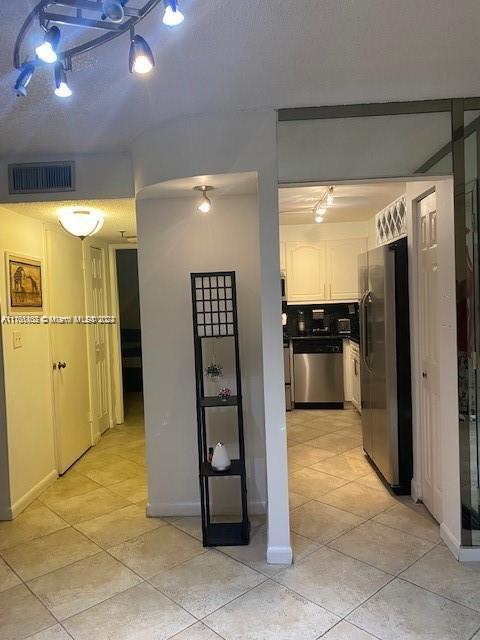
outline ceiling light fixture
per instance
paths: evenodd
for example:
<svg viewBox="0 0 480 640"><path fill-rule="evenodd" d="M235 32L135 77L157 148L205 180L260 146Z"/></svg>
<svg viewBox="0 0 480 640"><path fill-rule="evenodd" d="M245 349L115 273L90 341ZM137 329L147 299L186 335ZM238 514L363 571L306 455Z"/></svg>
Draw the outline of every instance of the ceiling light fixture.
<svg viewBox="0 0 480 640"><path fill-rule="evenodd" d="M103 13L101 17L104 20L109 20L114 23L121 23L124 19L125 16L124 7L125 2L118 0L104 0L102 4L103 9Z"/></svg>
<svg viewBox="0 0 480 640"><path fill-rule="evenodd" d="M183 22L184 16L178 8L178 4L177 0L165 0L165 10L163 19L163 23L168 26L173 27L177 26Z"/></svg>
<svg viewBox="0 0 480 640"><path fill-rule="evenodd" d="M207 196L207 191L213 191L214 187L206 185L200 186L195 186L193 191L198 191L202 192L202 197L197 206L198 212L206 214L210 212L212 205L211 199Z"/></svg>
<svg viewBox="0 0 480 640"><path fill-rule="evenodd" d="M125 231L119 231L120 235L121 235L121 239L126 241L127 242L132 244L137 243L137 236L135 235L127 235L127 232Z"/></svg>
<svg viewBox="0 0 480 640"><path fill-rule="evenodd" d="M57 62L55 66L55 95L62 98L66 98L70 97L73 93L68 84L67 79L66 72L61 62Z"/></svg>
<svg viewBox="0 0 480 640"><path fill-rule="evenodd" d="M334 205L334 197L333 193L335 188L334 186L330 186L324 193L320 199L316 203L313 209L313 211L315 222L323 222L324 216L327 211L327 207Z"/></svg>
<svg viewBox="0 0 480 640"><path fill-rule="evenodd" d="M72 61L77 57L101 46L126 33L130 33L130 70L135 73L144 74L152 70L155 64L152 50L144 38L135 35L135 27L159 4L164 7L163 23L169 26L176 26L183 21L184 17L178 6L178 0L111 0L39 0L26 18L18 34L13 51L14 65L20 74L14 87L17 96L27 96L26 87L37 67L58 62L62 63L64 73L72 71ZM60 49L61 34L59 26L67 25L69 30L78 31L83 30L84 34L74 33L68 39L74 43L70 48ZM35 33L30 33L37 24L44 30L43 42L37 46L33 55L29 49L30 44L35 37ZM61 97L65 97L67 92L63 86L60 92L54 92Z"/></svg>
<svg viewBox="0 0 480 640"><path fill-rule="evenodd" d="M99 232L104 224L104 215L100 210L94 209L77 209L74 207L65 207L59 210L58 219L60 224L65 231L71 235L79 238L82 240Z"/></svg>
<svg viewBox="0 0 480 640"><path fill-rule="evenodd" d="M135 35L132 28L131 37L131 42L129 58L129 64L130 72L142 75L149 73L155 65L155 63L152 51L145 39L139 35Z"/></svg>
<svg viewBox="0 0 480 640"><path fill-rule="evenodd" d="M53 26L46 30L43 43L36 48L35 51L39 59L46 63L51 64L55 63L58 59L57 50L60 40L61 34L59 29L57 26Z"/></svg>
<svg viewBox="0 0 480 640"><path fill-rule="evenodd" d="M333 194L334 190L334 186L330 186L329 189L328 196L327 194L326 202L328 206L332 206L334 203L334 196Z"/></svg>
<svg viewBox="0 0 480 640"><path fill-rule="evenodd" d="M34 65L30 63L26 63L23 67L18 77L14 87L16 95L19 97L25 97L27 94L27 88L33 76L35 69Z"/></svg>

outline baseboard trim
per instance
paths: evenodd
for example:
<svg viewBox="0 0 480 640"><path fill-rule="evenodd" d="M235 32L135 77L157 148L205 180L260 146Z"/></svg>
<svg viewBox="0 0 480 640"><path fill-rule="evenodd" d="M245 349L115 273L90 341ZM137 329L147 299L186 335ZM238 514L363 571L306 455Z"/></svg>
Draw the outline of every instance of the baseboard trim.
<svg viewBox="0 0 480 640"><path fill-rule="evenodd" d="M99 442L101 439L102 435L100 432L96 432L93 436L92 446L96 446Z"/></svg>
<svg viewBox="0 0 480 640"><path fill-rule="evenodd" d="M46 489L58 479L58 474L56 470L53 470L18 500L11 505L9 516L1 519L11 520L15 518L23 511ZM4 515L3 512L0 517Z"/></svg>
<svg viewBox="0 0 480 640"><path fill-rule="evenodd" d="M459 555L458 560L461 562L480 562L480 546L470 547L465 547L461 546L459 550Z"/></svg>
<svg viewBox="0 0 480 640"><path fill-rule="evenodd" d="M441 523L440 528L440 536L456 559L459 560L460 558L460 542L448 528L445 523Z"/></svg>
<svg viewBox="0 0 480 640"><path fill-rule="evenodd" d="M201 512L200 502L186 502L178 503L156 502L147 502L146 512L149 517L180 517L199 516ZM249 503L248 508L250 515L262 515L266 513L266 503L262 501Z"/></svg>
<svg viewBox="0 0 480 640"><path fill-rule="evenodd" d="M268 546L267 551L267 563L273 565L278 564L287 565L291 565L293 561L293 554L291 546Z"/></svg>
<svg viewBox="0 0 480 640"><path fill-rule="evenodd" d="M420 483L417 482L415 478L412 478L411 483L411 496L413 501L416 502L420 502L422 499L422 494L421 487Z"/></svg>

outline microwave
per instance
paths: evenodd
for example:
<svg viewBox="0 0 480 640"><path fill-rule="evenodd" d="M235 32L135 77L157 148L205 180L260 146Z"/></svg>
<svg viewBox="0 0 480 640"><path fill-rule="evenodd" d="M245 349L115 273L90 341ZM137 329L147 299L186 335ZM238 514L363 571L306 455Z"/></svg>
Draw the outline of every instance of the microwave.
<svg viewBox="0 0 480 640"><path fill-rule="evenodd" d="M282 301L287 301L286 282L286 276L284 272L281 272L280 276L281 284L281 297Z"/></svg>

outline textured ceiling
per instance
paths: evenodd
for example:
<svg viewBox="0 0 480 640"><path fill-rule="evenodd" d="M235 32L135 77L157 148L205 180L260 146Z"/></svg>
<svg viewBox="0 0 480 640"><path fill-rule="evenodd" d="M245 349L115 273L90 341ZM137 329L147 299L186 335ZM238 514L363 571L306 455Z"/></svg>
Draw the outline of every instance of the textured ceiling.
<svg viewBox="0 0 480 640"><path fill-rule="evenodd" d="M324 218L325 222L342 222L365 221L371 218L383 208L405 192L405 182L381 182L379 183L344 184L335 186L334 193L334 204L328 208ZM305 224L314 223L313 210L316 204L326 194L327 186L294 187L280 188L279 193L280 224Z"/></svg>
<svg viewBox="0 0 480 640"><path fill-rule="evenodd" d="M136 212L134 199L103 199L101 200L93 200L54 202L11 203L2 204L2 208L48 222L57 223L59 209L65 206L81 209L95 208L100 210L104 213L105 221L103 226L97 237L107 242L122 243L120 231L126 231L127 236L136 235Z"/></svg>
<svg viewBox="0 0 480 640"><path fill-rule="evenodd" d="M10 61L15 37L33 2L26 0L0 0L2 31L0 45L0 155L30 153L112 151L128 149L133 138L153 124L172 117L218 110L416 99L480 94L478 33L480 25L480 3L476 0L255 0L180 0L187 20L177 30L169 30L161 24L161 8L156 8L137 30L149 40L156 55L157 66L149 77L136 77L128 73L128 35L74 61L75 71L70 79L75 96L63 102L53 95L50 73L42 69L32 81L27 99L16 99L11 89L17 77Z"/></svg>

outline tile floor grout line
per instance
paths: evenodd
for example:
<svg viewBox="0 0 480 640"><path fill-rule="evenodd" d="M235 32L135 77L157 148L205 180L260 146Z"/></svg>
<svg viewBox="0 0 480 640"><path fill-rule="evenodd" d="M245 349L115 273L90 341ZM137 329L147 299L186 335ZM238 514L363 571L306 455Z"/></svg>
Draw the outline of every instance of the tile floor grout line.
<svg viewBox="0 0 480 640"><path fill-rule="evenodd" d="M453 599L443 594L438 593L428 588L418 584L406 578L400 574L395 577L403 582L415 587L419 588L433 595L441 598L468 610L478 615L480 621L480 610L474 609L470 606Z"/></svg>

